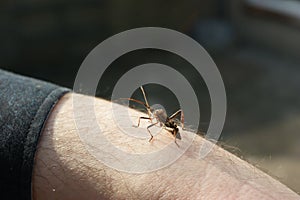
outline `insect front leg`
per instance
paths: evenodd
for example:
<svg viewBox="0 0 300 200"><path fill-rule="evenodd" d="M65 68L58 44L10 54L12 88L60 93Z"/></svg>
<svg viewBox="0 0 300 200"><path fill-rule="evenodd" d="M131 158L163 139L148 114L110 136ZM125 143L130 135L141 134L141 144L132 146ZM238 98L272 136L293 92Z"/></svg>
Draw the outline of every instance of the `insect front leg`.
<svg viewBox="0 0 300 200"><path fill-rule="evenodd" d="M155 122L157 123L154 123L148 126L147 129L151 137L149 140L149 142L151 142L153 138L153 136L150 131L149 128L153 127L154 126L160 122Z"/></svg>
<svg viewBox="0 0 300 200"><path fill-rule="evenodd" d="M139 117L138 121L138 125L136 126L132 125L135 127L139 127L140 123L140 120L143 119L147 119L152 121L152 119L148 117Z"/></svg>

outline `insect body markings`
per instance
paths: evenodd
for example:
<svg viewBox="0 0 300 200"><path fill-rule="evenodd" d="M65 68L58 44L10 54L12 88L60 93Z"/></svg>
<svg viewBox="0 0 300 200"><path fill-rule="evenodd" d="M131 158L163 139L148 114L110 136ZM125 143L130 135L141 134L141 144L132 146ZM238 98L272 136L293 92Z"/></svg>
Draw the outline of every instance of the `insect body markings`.
<svg viewBox="0 0 300 200"><path fill-rule="evenodd" d="M147 129L150 135L149 143L153 140L153 136L151 133L150 128L156 125L159 125L172 134L174 138L176 144L176 139L181 139L177 123L175 119L180 115L180 119L182 130L184 127L184 114L182 110L180 109L170 116L167 116L167 115L164 109L154 109L149 106L146 96L145 92L142 86L140 88L142 92L145 102L144 102L134 99L129 98L128 100L130 100L141 104L144 105L147 110L148 117L139 117L137 126L134 127L139 127L140 123L142 119L150 120L151 124L147 127Z"/></svg>

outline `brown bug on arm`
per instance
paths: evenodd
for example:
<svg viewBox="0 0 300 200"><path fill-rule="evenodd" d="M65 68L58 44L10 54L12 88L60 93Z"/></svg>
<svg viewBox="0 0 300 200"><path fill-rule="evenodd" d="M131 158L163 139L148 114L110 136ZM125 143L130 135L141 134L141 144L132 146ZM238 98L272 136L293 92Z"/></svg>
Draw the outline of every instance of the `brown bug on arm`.
<svg viewBox="0 0 300 200"><path fill-rule="evenodd" d="M129 98L127 99L138 103L144 105L147 110L148 117L139 117L137 126L134 127L139 127L140 123L140 120L143 119L150 120L151 124L147 127L147 129L151 137L150 136L149 142L151 142L153 138L153 136L150 131L150 128L158 124L166 130L170 132L173 136L175 140L175 144L176 143L176 139L181 139L179 132L178 126L175 120L177 116L181 115L180 119L182 130L184 127L184 114L182 110L180 109L170 116L168 117L164 109L157 109L155 110L149 106L146 96L145 92L142 86L140 88L143 94L144 99L145 103L141 101L134 99ZM152 121L155 120L155 122Z"/></svg>

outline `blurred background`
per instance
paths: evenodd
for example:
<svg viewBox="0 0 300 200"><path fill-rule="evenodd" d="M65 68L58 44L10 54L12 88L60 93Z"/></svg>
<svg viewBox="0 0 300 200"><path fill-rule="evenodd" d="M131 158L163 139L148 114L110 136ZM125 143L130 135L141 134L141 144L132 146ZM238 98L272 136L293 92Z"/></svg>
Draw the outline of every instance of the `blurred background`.
<svg viewBox="0 0 300 200"><path fill-rule="evenodd" d="M290 187L300 194L300 134L300 21L300 0L191 0L187 1L173 0L158 1L116 0L59 0L31 0L15 1L1 0L0 5L0 65L3 69L49 81L72 88L77 71L86 55L97 45L108 37L125 30L138 27L155 26L170 28L188 34L205 47L216 63L221 73L226 87L228 102L227 118L220 142L245 159ZM157 62L172 66L185 75L197 93L201 109L201 120L199 129L205 133L210 117L210 101L206 86L201 77L195 73L185 60L167 52L149 49L134 51L122 56L113 63L105 73L98 88L97 96L109 99L114 85L123 74L134 66L149 62ZM168 112L173 112L178 103L172 93L163 87L155 85L145 87L150 102L169 105ZM133 98L140 98L137 91Z"/></svg>

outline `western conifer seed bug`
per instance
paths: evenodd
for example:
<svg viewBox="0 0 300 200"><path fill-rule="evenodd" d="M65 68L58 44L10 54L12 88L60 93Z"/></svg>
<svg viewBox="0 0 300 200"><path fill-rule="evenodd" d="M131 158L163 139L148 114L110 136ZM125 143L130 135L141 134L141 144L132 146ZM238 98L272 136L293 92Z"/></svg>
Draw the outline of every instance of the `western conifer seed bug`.
<svg viewBox="0 0 300 200"><path fill-rule="evenodd" d="M143 119L150 120L151 124L147 127L147 129L150 135L149 143L153 140L153 136L151 133L150 128L156 125L160 125L160 127L162 127L173 135L176 145L176 139L180 139L181 141L181 138L176 120L175 121L176 117L180 115L180 119L182 130L184 127L184 114L182 110L180 109L174 113L170 116L167 116L167 114L164 109L153 109L153 108L149 106L146 96L145 92L142 86L141 85L140 89L142 92L144 99L145 102L130 98L125 98L128 100L144 105L147 111L148 117L139 117L137 126L133 126L138 128L140 124L140 120Z"/></svg>

